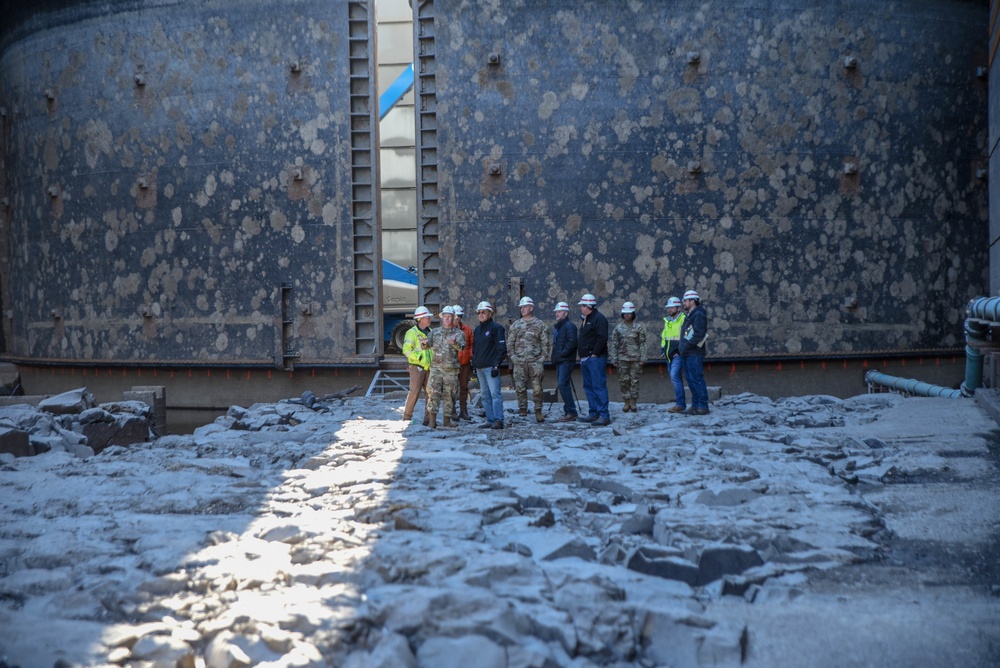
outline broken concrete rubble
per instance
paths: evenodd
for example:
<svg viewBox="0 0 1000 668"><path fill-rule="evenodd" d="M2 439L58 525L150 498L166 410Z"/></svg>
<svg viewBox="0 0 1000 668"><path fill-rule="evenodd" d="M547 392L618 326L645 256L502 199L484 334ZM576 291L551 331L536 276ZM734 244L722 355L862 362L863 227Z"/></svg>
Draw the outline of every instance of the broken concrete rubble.
<svg viewBox="0 0 1000 668"><path fill-rule="evenodd" d="M18 404L11 403L0 407L0 453L10 453L17 457L31 456L56 450L67 451L81 457L89 457L113 445L126 445L150 440L155 435L152 431L152 407L139 401L114 402L98 405L93 396L85 387L30 403ZM22 444L20 434L24 434L28 443Z"/></svg>
<svg viewBox="0 0 1000 668"><path fill-rule="evenodd" d="M742 394L716 403L710 417L691 419L651 411L614 415L623 436L596 433L583 425L536 424L511 414L505 431L487 434L467 424L447 434L400 421L401 405L360 397L333 408L294 402L237 407L194 433L106 449L84 462L57 448L39 457L0 460L0 607L0 652L31 668L62 658L91 665L146 666L160 661L207 666L461 666L844 665L843 659L820 648L837 645L883 658L886 643L901 664L946 665L959 638L966 665L986 664L997 648L989 639L1000 605L989 587L997 584L995 534L1000 518L995 492L995 446L982 436L996 427L972 405L890 396L774 401ZM931 530L944 547L936 571L923 573L921 562L907 562L903 543ZM845 426L790 425L788 417L818 405ZM928 480L976 503L968 507L929 493L911 497L917 483L883 479ZM85 418L42 414L52 434ZM862 477L852 485L838 475L848 460ZM886 619L901 619L890 634L866 635ZM85 414L88 424L103 424L105 406ZM23 407L11 428L35 415ZM950 584L924 588L919 578ZM895 557L906 566L882 566Z"/></svg>

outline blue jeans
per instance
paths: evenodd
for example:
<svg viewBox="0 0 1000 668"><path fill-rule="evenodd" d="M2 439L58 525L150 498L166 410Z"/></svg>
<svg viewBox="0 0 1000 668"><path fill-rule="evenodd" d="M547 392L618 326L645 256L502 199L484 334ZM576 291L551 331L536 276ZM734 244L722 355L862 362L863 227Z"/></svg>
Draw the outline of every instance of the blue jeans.
<svg viewBox="0 0 1000 668"><path fill-rule="evenodd" d="M479 381L483 407L486 413L486 420L489 422L503 422L503 400L501 390L501 376L491 377L491 368L481 368L476 370L477 377Z"/></svg>
<svg viewBox="0 0 1000 668"><path fill-rule="evenodd" d="M607 383L607 357L590 357L581 361L581 369L584 389L588 400L589 416L610 419Z"/></svg>
<svg viewBox="0 0 1000 668"><path fill-rule="evenodd" d="M675 394L675 402L678 407L682 409L686 407L686 401L683 380L684 376L683 371L683 363L680 355L677 355L668 363L669 373Z"/></svg>
<svg viewBox="0 0 1000 668"><path fill-rule="evenodd" d="M577 407L574 401L573 389L571 383L572 371L575 363L571 361L562 362L557 365L557 375L558 391L564 402L564 415L577 415Z"/></svg>
<svg viewBox="0 0 1000 668"><path fill-rule="evenodd" d="M708 398L707 387L703 372L704 356L695 354L681 358L683 359L684 372L688 382L692 397L692 408L708 408Z"/></svg>

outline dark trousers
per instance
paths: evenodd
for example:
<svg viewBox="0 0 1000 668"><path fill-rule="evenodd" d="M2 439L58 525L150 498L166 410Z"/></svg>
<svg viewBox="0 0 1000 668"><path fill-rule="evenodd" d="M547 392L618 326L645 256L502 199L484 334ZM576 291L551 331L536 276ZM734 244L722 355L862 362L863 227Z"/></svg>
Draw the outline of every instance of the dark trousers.
<svg viewBox="0 0 1000 668"><path fill-rule="evenodd" d="M459 412L456 412L455 415L467 413L467 408L469 392L469 382L472 375L472 369L471 364L460 366L458 373L459 392L457 397L459 405Z"/></svg>
<svg viewBox="0 0 1000 668"><path fill-rule="evenodd" d="M578 412L574 399L572 384L572 373L574 365L573 361L560 362L557 366L557 375L558 391L564 403L564 414L576 416Z"/></svg>
<svg viewBox="0 0 1000 668"><path fill-rule="evenodd" d="M691 408L708 408L708 398L707 385L704 377L703 370L704 356L695 354L683 357L684 374L687 380L691 393Z"/></svg>

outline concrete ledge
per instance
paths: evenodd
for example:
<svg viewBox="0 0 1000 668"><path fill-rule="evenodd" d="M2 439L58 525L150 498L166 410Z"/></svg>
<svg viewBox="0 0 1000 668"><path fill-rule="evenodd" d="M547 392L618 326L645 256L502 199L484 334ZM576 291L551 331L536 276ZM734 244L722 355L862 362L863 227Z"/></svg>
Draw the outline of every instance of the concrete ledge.
<svg viewBox="0 0 1000 668"><path fill-rule="evenodd" d="M1000 427L1000 391L989 388L980 388L975 391L974 397L976 401L994 420Z"/></svg>

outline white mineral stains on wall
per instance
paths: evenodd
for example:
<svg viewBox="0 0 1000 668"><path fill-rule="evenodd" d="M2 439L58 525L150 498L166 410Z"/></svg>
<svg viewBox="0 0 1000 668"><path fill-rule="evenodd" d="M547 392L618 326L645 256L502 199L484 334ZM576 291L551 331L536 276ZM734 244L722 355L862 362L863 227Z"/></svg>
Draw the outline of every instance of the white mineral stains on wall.
<svg viewBox="0 0 1000 668"><path fill-rule="evenodd" d="M559 107L560 105L558 97L554 91L546 91L543 96L542 101L538 108L538 118L542 120L548 120Z"/></svg>
<svg viewBox="0 0 1000 668"><path fill-rule="evenodd" d="M510 251L509 255L512 267L515 272L523 273L529 271L534 265L535 259L531 252L524 246L518 246Z"/></svg>

